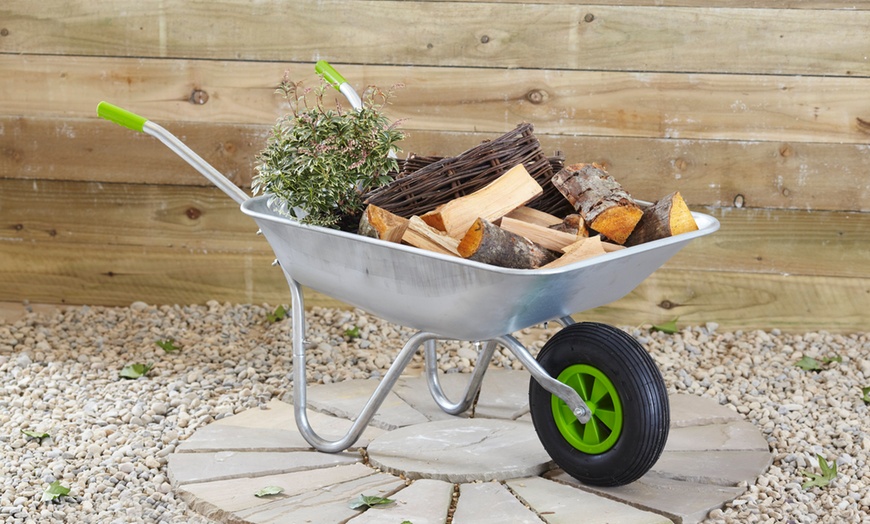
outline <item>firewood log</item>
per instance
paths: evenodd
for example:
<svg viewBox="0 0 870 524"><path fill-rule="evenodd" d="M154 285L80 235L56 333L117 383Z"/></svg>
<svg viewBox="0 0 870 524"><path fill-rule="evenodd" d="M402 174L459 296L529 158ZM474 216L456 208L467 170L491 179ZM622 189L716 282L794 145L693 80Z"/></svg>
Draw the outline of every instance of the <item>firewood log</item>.
<svg viewBox="0 0 870 524"><path fill-rule="evenodd" d="M625 246L631 246L699 229L688 207L679 192L674 192L645 209L642 217L636 228L625 242Z"/></svg>
<svg viewBox="0 0 870 524"><path fill-rule="evenodd" d="M524 237L545 248L556 251L560 251L565 247L577 241L579 236L575 233L565 232L505 216L501 220L500 227L506 230Z"/></svg>
<svg viewBox="0 0 870 524"><path fill-rule="evenodd" d="M625 190L613 178L596 164L581 164L568 165L562 169L552 178L552 182L569 201L582 217L590 228L618 244L624 244L643 214L641 208Z"/></svg>
<svg viewBox="0 0 870 524"><path fill-rule="evenodd" d="M600 236L596 235L591 237L581 239L564 249L565 254L553 261L541 267L541 269L548 269L560 267L576 262L605 254L606 250Z"/></svg>
<svg viewBox="0 0 870 524"><path fill-rule="evenodd" d="M456 238L461 238L477 218L483 218L490 221L494 221L542 194L543 190L535 179L531 177L523 165L519 164L506 172L490 184L468 195L452 200L421 216L427 224Z"/></svg>
<svg viewBox="0 0 870 524"><path fill-rule="evenodd" d="M478 218L468 230L462 239L457 250L462 257L480 262L503 267L521 269L534 269L546 264L555 259L556 255L552 252L519 235L505 230L482 218Z"/></svg>
<svg viewBox="0 0 870 524"><path fill-rule="evenodd" d="M560 223L549 226L553 230L565 232L574 234L579 237L588 237L589 233L584 220L579 214L569 214Z"/></svg>
<svg viewBox="0 0 870 524"><path fill-rule="evenodd" d="M412 216L408 221L408 225L402 238L403 242L413 246L435 252L457 256L459 255L457 248L459 244L459 240L449 236L445 233L439 231L425 223L419 216Z"/></svg>
<svg viewBox="0 0 870 524"><path fill-rule="evenodd" d="M375 205L368 205L361 217L358 234L391 242L401 242L403 236L408 225L408 220L393 214Z"/></svg>
<svg viewBox="0 0 870 524"><path fill-rule="evenodd" d="M520 206L504 216L530 223L540 225L545 227L549 227L563 223L563 219L548 213L526 206Z"/></svg>

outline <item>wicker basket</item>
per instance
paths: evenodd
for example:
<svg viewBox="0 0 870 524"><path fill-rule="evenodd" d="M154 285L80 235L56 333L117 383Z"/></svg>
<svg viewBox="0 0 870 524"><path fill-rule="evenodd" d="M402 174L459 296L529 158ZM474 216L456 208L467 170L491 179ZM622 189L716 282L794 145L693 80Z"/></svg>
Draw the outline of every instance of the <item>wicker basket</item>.
<svg viewBox="0 0 870 524"><path fill-rule="evenodd" d="M411 156L404 164L401 172L394 181L365 195L365 201L405 218L425 213L446 202L471 193L485 186L519 163L523 164L529 173L544 188L544 193L527 205L558 216L563 216L573 211L569 203L549 181L565 160L560 156L547 158L542 151L531 124L525 123L494 140L485 142L457 156L444 158Z"/></svg>

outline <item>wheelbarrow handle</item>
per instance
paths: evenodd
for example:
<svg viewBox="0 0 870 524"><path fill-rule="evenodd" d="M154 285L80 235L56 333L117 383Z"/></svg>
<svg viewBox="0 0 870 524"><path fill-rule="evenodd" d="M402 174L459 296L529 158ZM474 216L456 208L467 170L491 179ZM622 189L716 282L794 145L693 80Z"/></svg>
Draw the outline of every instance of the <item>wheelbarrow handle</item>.
<svg viewBox="0 0 870 524"><path fill-rule="evenodd" d="M135 131L143 132L155 137L214 184L222 191L239 204L241 204L250 198L247 194L208 163L167 130L143 117L107 102L103 101L98 104L97 109L98 116Z"/></svg>
<svg viewBox="0 0 870 524"><path fill-rule="evenodd" d="M315 71L319 74L337 90L345 96L351 104L354 109L359 110L362 108L362 100L356 91L336 69L330 64L323 60L319 60L315 65Z"/></svg>

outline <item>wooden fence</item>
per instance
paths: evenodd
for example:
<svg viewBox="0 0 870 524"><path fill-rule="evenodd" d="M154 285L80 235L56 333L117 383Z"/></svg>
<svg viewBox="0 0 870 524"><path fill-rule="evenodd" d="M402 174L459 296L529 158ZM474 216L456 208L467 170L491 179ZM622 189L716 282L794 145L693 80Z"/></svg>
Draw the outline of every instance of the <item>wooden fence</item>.
<svg viewBox="0 0 870 524"><path fill-rule="evenodd" d="M722 231L693 243L626 298L578 317L632 325L680 318L680 325L710 322L737 329L864 331L870 323L870 14L867 3L826 0L661 0L539 1L223 0L115 0L111 2L3 0L0 15L0 300L66 304L197 303L209 300L276 304L289 302L289 292L266 244L236 205L155 140L97 119L95 105L105 99L163 124L239 185L249 187L255 159L272 125L288 108L274 90L285 72L315 86L314 61L329 60L354 86L404 84L389 111L409 133L404 153L453 155L529 121L547 152L562 151L570 162L601 162L635 197L652 200L678 189L693 208L718 217ZM310 304L335 304L327 297L312 295Z"/></svg>

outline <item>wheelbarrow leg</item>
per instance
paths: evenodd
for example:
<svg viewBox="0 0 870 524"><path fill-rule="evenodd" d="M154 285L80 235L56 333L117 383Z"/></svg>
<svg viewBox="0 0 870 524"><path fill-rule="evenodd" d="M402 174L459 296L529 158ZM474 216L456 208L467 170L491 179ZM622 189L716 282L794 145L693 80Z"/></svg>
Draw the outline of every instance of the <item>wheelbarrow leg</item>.
<svg viewBox="0 0 870 524"><path fill-rule="evenodd" d="M425 369L429 390L437 405L445 412L452 415L461 414L470 408L480 389L484 375L497 345L495 341L486 341L483 348L479 350L477 360L461 401L455 402L450 401L444 393L439 380L435 340L429 340L424 343Z"/></svg>
<svg viewBox="0 0 870 524"><path fill-rule="evenodd" d="M292 306L292 322L294 413L298 430L305 440L316 449L323 452L334 453L345 450L354 444L362 434L366 427L421 345L437 337L433 333L420 332L410 337L385 375L344 436L336 440L327 440L317 434L311 426L307 414L307 387L304 331L305 333L304 302L301 285L284 272L291 290Z"/></svg>

